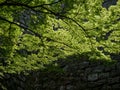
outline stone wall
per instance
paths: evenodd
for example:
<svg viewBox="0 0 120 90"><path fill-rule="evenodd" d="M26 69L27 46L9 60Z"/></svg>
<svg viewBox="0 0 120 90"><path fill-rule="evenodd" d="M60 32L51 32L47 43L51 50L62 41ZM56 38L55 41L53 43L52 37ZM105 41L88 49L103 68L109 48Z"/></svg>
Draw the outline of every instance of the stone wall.
<svg viewBox="0 0 120 90"><path fill-rule="evenodd" d="M26 76L21 73L20 75L10 74L5 74L5 76L3 80L2 79L2 83L7 89L8 90L120 90L120 61L114 64L107 65L102 61L92 61L82 60L84 61L79 60L75 60L70 57L72 59L66 60L60 60L57 62L58 66L54 66L50 67L49 65L47 70L47 68L44 70L35 71L31 71L30 74ZM0 89L0 90L4 90L5 89ZM50 69L48 68L52 68L53 69Z"/></svg>

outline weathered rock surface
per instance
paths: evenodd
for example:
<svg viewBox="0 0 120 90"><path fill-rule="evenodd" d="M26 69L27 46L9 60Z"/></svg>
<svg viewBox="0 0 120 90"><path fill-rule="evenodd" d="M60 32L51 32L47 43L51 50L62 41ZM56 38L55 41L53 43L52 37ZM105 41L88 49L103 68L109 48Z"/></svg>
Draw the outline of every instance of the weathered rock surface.
<svg viewBox="0 0 120 90"><path fill-rule="evenodd" d="M64 61L58 61L58 64L64 72L48 71L34 71L29 74L31 75L26 76L21 73L20 75L5 74L5 76L4 80L2 80L4 86L7 87L8 90L119 90L120 88L120 61L117 62L117 63L110 65L105 65L104 62L100 61L91 62L91 61L72 60L68 61L62 60ZM66 63L67 64L63 67L62 63ZM58 68L57 66L56 68Z"/></svg>

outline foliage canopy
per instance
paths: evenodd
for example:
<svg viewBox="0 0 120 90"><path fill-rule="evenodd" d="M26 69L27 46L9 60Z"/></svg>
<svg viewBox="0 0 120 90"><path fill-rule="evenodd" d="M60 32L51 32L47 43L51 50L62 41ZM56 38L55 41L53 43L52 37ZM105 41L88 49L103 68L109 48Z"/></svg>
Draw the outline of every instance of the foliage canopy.
<svg viewBox="0 0 120 90"><path fill-rule="evenodd" d="M112 53L120 54L120 46L120 1L118 0L117 5L110 6L108 9L102 7L103 0L0 0L0 70L6 72L13 73L30 70L45 68L44 65L50 63L55 60L59 58L63 58L66 56L74 54L81 54L87 52L91 52L85 55L88 55L90 60L111 60L110 55Z"/></svg>

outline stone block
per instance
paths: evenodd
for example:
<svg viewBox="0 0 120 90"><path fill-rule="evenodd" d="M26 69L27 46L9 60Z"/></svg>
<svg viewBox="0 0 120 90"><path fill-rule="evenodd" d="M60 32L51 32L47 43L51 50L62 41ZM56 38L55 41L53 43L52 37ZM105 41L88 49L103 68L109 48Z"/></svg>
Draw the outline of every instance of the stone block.
<svg viewBox="0 0 120 90"><path fill-rule="evenodd" d="M18 86L17 90L25 90L23 88L19 87Z"/></svg>
<svg viewBox="0 0 120 90"><path fill-rule="evenodd" d="M113 77L120 76L120 75L119 71L115 70L112 70L109 75L111 76L109 77Z"/></svg>
<svg viewBox="0 0 120 90"><path fill-rule="evenodd" d="M65 86L60 86L60 89L58 90L65 90Z"/></svg>
<svg viewBox="0 0 120 90"><path fill-rule="evenodd" d="M88 81L94 81L98 80L98 74L96 73L92 73L94 74L89 74L88 77Z"/></svg>
<svg viewBox="0 0 120 90"><path fill-rule="evenodd" d="M120 62L118 63L117 63L116 67L117 65L117 70L120 70Z"/></svg>
<svg viewBox="0 0 120 90"><path fill-rule="evenodd" d="M120 76L112 78L110 78L108 80L108 84L113 85L111 84L120 83Z"/></svg>
<svg viewBox="0 0 120 90"><path fill-rule="evenodd" d="M66 90L74 90L74 86L70 85L67 85L66 88Z"/></svg>
<svg viewBox="0 0 120 90"><path fill-rule="evenodd" d="M93 88L94 87L98 87L96 88L103 86L105 83L106 85L106 80L104 79L102 80L100 80L92 82L88 82L88 87Z"/></svg>
<svg viewBox="0 0 120 90"><path fill-rule="evenodd" d="M101 65L96 67L95 67L93 71L93 72L98 73L103 72L104 68L105 67Z"/></svg>
<svg viewBox="0 0 120 90"><path fill-rule="evenodd" d="M113 90L111 86L104 85L100 90Z"/></svg>
<svg viewBox="0 0 120 90"><path fill-rule="evenodd" d="M86 74L88 74L92 73L93 69L94 68L86 68L85 71Z"/></svg>
<svg viewBox="0 0 120 90"><path fill-rule="evenodd" d="M109 72L105 72L107 73L99 73L99 79L104 79L107 78L105 79L109 78Z"/></svg>
<svg viewBox="0 0 120 90"><path fill-rule="evenodd" d="M120 90L120 83L118 84L116 84L112 85L112 89L115 90Z"/></svg>

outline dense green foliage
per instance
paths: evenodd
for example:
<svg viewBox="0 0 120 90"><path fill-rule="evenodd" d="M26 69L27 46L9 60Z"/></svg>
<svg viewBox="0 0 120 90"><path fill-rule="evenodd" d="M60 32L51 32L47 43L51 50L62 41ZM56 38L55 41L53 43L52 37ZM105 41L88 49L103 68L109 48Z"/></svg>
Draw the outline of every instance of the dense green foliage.
<svg viewBox="0 0 120 90"><path fill-rule="evenodd" d="M120 15L120 1L118 0L117 5L112 6L107 9L102 7L103 0L9 0L11 1L5 0L0 0L0 71L8 72L13 73L30 70L45 68L44 65L50 63L55 60L59 58L64 58L69 55L76 54L81 54L87 52L91 52L86 54L86 56L88 55L90 60L106 60L110 61L111 59L109 54L114 53L119 54L120 52L119 47L120 49L120 21L119 23Z"/></svg>

